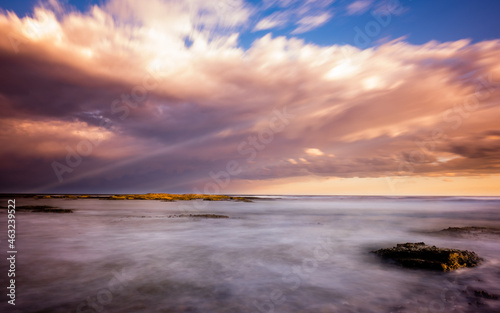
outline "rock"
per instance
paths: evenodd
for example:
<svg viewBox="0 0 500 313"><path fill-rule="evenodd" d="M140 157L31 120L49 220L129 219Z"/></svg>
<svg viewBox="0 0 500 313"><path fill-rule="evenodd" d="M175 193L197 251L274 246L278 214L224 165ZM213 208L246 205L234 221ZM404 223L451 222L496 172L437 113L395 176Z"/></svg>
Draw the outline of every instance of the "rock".
<svg viewBox="0 0 500 313"><path fill-rule="evenodd" d="M488 227L449 227L438 232L442 234L453 235L471 236L486 235L493 235L500 236L500 228Z"/></svg>
<svg viewBox="0 0 500 313"><path fill-rule="evenodd" d="M393 248L383 249L372 251L385 259L389 259L405 267L444 271L450 271L466 267L473 267L478 265L482 260L475 252L454 249L438 248L434 246L428 246L422 242L418 243L412 243L398 244Z"/></svg>
<svg viewBox="0 0 500 313"><path fill-rule="evenodd" d="M18 206L15 208L17 213L18 212L28 212L47 213L73 213L73 209L63 209L55 207L43 205L40 206Z"/></svg>
<svg viewBox="0 0 500 313"><path fill-rule="evenodd" d="M483 290L475 290L474 293L476 297L479 297L487 299L495 300L499 300L500 298L500 296L495 294L491 294Z"/></svg>
<svg viewBox="0 0 500 313"><path fill-rule="evenodd" d="M216 214L182 214L174 216L177 217L182 217L199 218L229 218L229 216Z"/></svg>

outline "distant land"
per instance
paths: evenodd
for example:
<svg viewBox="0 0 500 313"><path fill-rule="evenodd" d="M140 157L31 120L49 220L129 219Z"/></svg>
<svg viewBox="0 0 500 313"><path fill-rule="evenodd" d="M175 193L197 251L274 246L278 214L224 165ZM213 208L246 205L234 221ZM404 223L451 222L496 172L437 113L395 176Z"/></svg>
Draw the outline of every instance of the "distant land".
<svg viewBox="0 0 500 313"><path fill-rule="evenodd" d="M179 194L157 193L149 193L145 194L123 194L107 195L85 194L0 194L0 198L23 198L46 199L89 199L112 200L151 200L174 201L202 200L207 201L236 201L251 202L252 197L229 196L225 195L194 194Z"/></svg>

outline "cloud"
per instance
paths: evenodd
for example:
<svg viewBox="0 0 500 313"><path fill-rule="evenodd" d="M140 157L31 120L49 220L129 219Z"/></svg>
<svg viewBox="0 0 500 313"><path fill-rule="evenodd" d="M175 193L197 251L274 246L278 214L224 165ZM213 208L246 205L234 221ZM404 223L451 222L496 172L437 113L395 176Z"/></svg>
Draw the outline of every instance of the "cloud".
<svg viewBox="0 0 500 313"><path fill-rule="evenodd" d="M360 15L366 12L371 6L373 2L372 0L359 0L353 2L347 6L346 10L348 15Z"/></svg>
<svg viewBox="0 0 500 313"><path fill-rule="evenodd" d="M227 9L207 9L203 2L149 2L144 8L130 1L92 7L88 12L54 12L46 8L36 9L32 17L19 17L12 13L0 14L0 64L3 74L0 80L0 146L1 190L5 192L36 190L51 192L141 192L156 191L189 192L211 180L210 174L225 170L229 161L236 160L242 169L233 182L320 177L384 177L390 175L427 176L449 175L468 176L500 173L498 111L500 72L497 57L500 52L500 40L471 43L466 40L445 43L431 42L421 45L413 45L401 40L363 50L350 46L316 46L295 38L274 37L269 34L257 39L246 51L238 45L238 33L248 22L249 8L243 3L235 8L233 17L220 13ZM64 182L60 184L52 166L53 162L67 164L71 150L81 153L82 161L64 176ZM304 23L304 27L319 24L321 19ZM276 118L289 114L287 122Z"/></svg>
<svg viewBox="0 0 500 313"><path fill-rule="evenodd" d="M306 16L302 18L297 22L298 26L296 29L292 31L292 34L298 34L307 32L319 27L323 25L329 21L329 20L334 16L330 13L327 12L322 14L314 16Z"/></svg>
<svg viewBox="0 0 500 313"><path fill-rule="evenodd" d="M306 32L320 26L334 15L331 13L325 13L325 11L330 12L332 11L331 5L335 0L276 0L272 1L264 1L261 8L262 13L271 11L272 13L261 19L255 26L253 30L254 31L264 30L276 28L281 28L295 24L298 25L292 34Z"/></svg>
<svg viewBox="0 0 500 313"><path fill-rule="evenodd" d="M309 155L314 156L321 156L325 154L320 150L316 148L309 148L304 151Z"/></svg>
<svg viewBox="0 0 500 313"><path fill-rule="evenodd" d="M276 12L260 20L254 28L253 31L265 30L283 26L288 23L289 19L289 15L288 12Z"/></svg>

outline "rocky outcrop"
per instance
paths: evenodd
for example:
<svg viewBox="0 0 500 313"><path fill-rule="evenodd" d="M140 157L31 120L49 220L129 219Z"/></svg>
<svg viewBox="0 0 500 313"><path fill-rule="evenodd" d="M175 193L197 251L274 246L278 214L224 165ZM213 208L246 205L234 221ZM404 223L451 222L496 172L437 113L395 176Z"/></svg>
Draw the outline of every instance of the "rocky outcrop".
<svg viewBox="0 0 500 313"><path fill-rule="evenodd" d="M477 266L482 260L477 254L471 251L442 248L438 248L434 246L428 246L421 242L419 243L413 243L397 244L397 246L392 248L377 250L373 252L385 259L387 259L408 268L416 268L443 271L451 271L461 268Z"/></svg>

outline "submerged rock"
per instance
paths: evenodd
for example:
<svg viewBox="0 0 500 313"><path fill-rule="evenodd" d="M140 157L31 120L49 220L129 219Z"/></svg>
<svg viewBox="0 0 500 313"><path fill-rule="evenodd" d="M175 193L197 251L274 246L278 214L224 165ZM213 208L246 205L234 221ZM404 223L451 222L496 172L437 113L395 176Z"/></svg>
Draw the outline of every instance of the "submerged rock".
<svg viewBox="0 0 500 313"><path fill-rule="evenodd" d="M216 214L181 214L174 217L183 217L200 218L229 218L229 216Z"/></svg>
<svg viewBox="0 0 500 313"><path fill-rule="evenodd" d="M475 290L474 293L476 297L479 297L492 300L499 300L500 298L500 296L498 295L489 293L483 290Z"/></svg>
<svg viewBox="0 0 500 313"><path fill-rule="evenodd" d="M459 235L466 236L470 235L474 236L481 235L493 235L500 236L500 228L488 227L449 227L438 232L442 234L453 235Z"/></svg>
<svg viewBox="0 0 500 313"><path fill-rule="evenodd" d="M69 209L63 209L55 207L43 205L39 206L18 206L15 208L16 212L27 212L46 213L73 213L73 210Z"/></svg>
<svg viewBox="0 0 500 313"><path fill-rule="evenodd" d="M392 248L376 250L372 252L386 259L389 259L405 267L435 270L442 271L452 271L460 268L477 266L482 260L477 254L472 251L442 248L438 248L434 246L428 246L421 242L419 243L413 243L397 244L397 246Z"/></svg>

